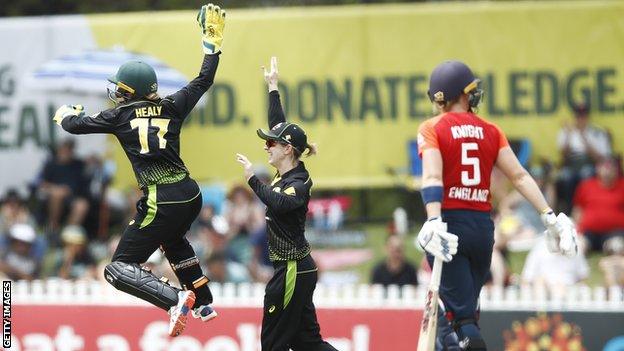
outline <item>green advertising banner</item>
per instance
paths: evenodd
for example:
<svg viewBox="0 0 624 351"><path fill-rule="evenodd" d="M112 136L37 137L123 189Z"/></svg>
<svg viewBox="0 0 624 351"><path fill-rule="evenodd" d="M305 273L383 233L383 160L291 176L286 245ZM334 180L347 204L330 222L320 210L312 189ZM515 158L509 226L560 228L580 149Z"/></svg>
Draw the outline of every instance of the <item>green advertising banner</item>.
<svg viewBox="0 0 624 351"><path fill-rule="evenodd" d="M288 119L304 126L311 141L318 143L320 154L306 161L319 187L388 186L397 180L387 170L406 168L408 164L408 141L415 138L418 125L433 114L426 94L429 72L440 62L447 59L458 59L468 63L483 81L486 95L478 114L500 125L510 138L529 138L533 147L533 158L544 157L557 162L556 136L563 123L572 121L570 105L583 101L591 102L593 122L613 133L616 152L623 152L624 102L624 41L624 3L615 1L548 2L460 3L239 10L228 11L223 53L215 84L208 95L207 102L192 113L182 136L182 154L194 177L202 181L239 181L243 177L234 156L236 152L247 154L254 163L266 163L266 155L254 129L266 126L267 95L260 66L267 65L272 54L279 58L281 91ZM98 47L120 46L156 57L191 79L197 74L201 61L200 35L193 12L136 13L89 16L88 20ZM120 171L117 181L120 186L134 184L130 168L121 149L116 150Z"/></svg>

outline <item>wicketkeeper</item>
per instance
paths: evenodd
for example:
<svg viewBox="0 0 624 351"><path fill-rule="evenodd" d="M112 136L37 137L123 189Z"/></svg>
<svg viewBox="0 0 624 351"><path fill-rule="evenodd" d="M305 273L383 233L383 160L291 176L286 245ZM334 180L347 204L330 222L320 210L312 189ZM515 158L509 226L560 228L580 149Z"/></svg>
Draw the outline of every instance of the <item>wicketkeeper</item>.
<svg viewBox="0 0 624 351"><path fill-rule="evenodd" d="M200 8L197 20L203 33L203 49L205 56L198 76L186 86L172 95L162 98L157 94L158 86L155 70L144 62L132 61L121 66L115 75L108 79L114 87L109 88L109 96L118 106L86 117L81 105L64 105L57 110L54 119L64 129L73 134L106 133L115 135L131 163L137 180L144 194L137 204L137 214L126 228L110 263L105 268L105 279L118 289L147 301L169 312L170 316L169 334L176 337L184 330L188 312L192 311L193 316L207 322L218 315L211 306L213 298L195 252L184 236L202 208L202 196L197 183L189 176L189 172L180 157L180 133L184 120L213 82L219 61L226 12L211 3ZM163 251L180 282L182 290L171 286L140 266L158 247Z"/></svg>

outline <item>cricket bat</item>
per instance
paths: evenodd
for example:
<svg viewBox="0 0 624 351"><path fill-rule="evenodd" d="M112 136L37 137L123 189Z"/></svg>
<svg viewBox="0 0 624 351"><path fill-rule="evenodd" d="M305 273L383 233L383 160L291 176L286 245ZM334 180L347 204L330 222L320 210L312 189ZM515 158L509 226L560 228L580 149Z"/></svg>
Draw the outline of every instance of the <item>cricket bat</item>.
<svg viewBox="0 0 624 351"><path fill-rule="evenodd" d="M431 278L426 296L426 297L419 337L417 351L434 351L435 345L437 326L438 302L439 294L438 294L441 276L443 261L436 257L433 265Z"/></svg>

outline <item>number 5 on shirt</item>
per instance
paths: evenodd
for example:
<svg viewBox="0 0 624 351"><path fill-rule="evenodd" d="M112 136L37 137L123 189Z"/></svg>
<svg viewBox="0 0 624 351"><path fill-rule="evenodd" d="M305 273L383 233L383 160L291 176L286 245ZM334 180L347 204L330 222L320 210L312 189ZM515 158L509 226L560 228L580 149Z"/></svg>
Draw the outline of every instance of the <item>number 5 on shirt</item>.
<svg viewBox="0 0 624 351"><path fill-rule="evenodd" d="M478 144L473 142L467 143L461 143L461 164L465 166L472 166L472 172L466 171L461 171L461 181L464 186L472 186L480 184L481 180L480 167L479 157L470 157L468 154L469 151L474 151L478 150Z"/></svg>

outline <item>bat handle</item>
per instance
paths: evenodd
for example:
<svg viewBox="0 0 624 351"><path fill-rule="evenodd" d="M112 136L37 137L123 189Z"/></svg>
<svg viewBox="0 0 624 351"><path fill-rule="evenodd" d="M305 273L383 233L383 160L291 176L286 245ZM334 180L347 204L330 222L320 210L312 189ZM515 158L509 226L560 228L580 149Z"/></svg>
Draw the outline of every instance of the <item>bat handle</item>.
<svg viewBox="0 0 624 351"><path fill-rule="evenodd" d="M436 291L438 291L441 279L441 277L443 262L442 260L436 257L433 264L432 273L430 283L430 288Z"/></svg>

